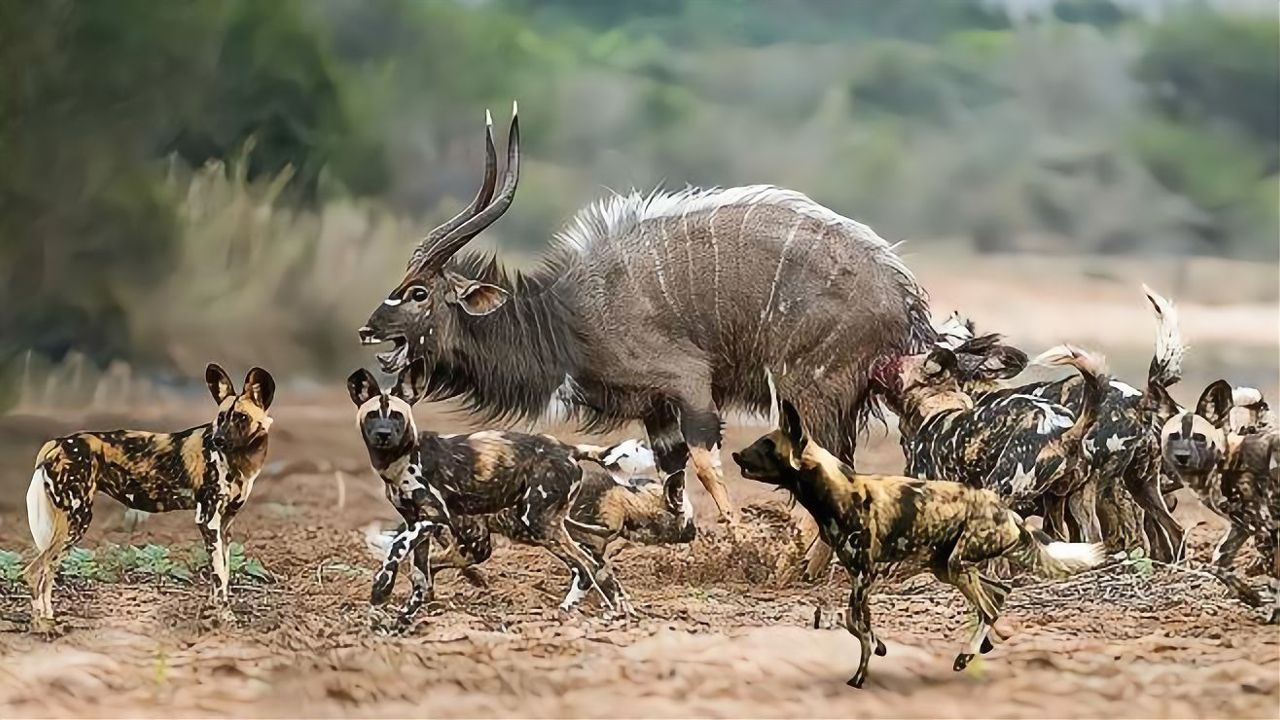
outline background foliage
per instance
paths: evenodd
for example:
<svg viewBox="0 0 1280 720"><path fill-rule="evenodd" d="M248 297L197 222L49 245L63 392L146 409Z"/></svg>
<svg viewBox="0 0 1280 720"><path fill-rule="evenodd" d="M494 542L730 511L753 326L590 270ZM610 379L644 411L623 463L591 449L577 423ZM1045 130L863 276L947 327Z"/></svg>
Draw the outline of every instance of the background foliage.
<svg viewBox="0 0 1280 720"><path fill-rule="evenodd" d="M99 366L118 358L157 373L190 373L210 358L255 353L248 360L321 375L341 371L352 358L351 330L396 274L412 239L471 195L479 173L482 110L491 106L502 124L510 98L521 99L528 160L520 198L493 238L508 250L534 254L575 209L612 188L768 182L796 188L896 239L910 237L920 253L932 242L966 243L979 252L1192 253L1275 260L1280 162L1280 28L1274 3L916 0L835 3L822 0L635 0L608 4L591 0L171 0L53 0L0 3L0 363L29 351L56 360L74 349Z"/></svg>

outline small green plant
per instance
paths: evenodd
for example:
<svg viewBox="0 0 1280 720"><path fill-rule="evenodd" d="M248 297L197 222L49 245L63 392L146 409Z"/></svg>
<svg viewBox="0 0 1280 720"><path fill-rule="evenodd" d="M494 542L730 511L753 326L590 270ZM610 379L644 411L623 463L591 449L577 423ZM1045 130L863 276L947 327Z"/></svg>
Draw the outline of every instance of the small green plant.
<svg viewBox="0 0 1280 720"><path fill-rule="evenodd" d="M269 582L274 578L259 559L248 556L242 543L233 542L228 545L228 564L231 577L246 577L258 581ZM189 552L190 563L192 568L203 568L210 566L210 559L206 549L201 545L197 544L192 546Z"/></svg>
<svg viewBox="0 0 1280 720"><path fill-rule="evenodd" d="M1141 548L1133 548L1127 555L1124 560L1121 561L1121 565L1129 567L1134 573L1144 578L1150 577L1154 572L1154 566L1152 561Z"/></svg>
<svg viewBox="0 0 1280 720"><path fill-rule="evenodd" d="M99 562L94 551L86 548L74 547L68 553L61 563L60 570L65 577L89 581L108 581L114 579L112 573Z"/></svg>
<svg viewBox="0 0 1280 720"><path fill-rule="evenodd" d="M21 555L18 553L5 550L0 550L0 582L15 583L21 581L23 566Z"/></svg>

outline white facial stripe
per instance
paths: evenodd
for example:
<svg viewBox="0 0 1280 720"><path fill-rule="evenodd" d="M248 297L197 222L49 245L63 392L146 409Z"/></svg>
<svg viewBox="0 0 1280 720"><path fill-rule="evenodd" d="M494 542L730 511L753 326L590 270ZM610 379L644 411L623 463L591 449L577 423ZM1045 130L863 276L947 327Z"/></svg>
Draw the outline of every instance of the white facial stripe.
<svg viewBox="0 0 1280 720"><path fill-rule="evenodd" d="M383 301L384 306L394 307L399 305L404 301L399 298L389 298Z"/></svg>

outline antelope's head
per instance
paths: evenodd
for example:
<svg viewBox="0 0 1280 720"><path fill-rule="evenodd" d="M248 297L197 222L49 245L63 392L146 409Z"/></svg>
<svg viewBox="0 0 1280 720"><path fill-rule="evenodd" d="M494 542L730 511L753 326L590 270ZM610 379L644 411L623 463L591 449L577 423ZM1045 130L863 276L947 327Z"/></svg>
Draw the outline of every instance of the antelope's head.
<svg viewBox="0 0 1280 720"><path fill-rule="evenodd" d="M486 112L486 162L483 182L472 203L456 216L431 231L414 250L403 278L358 331L362 343L368 345L390 342L394 347L377 355L382 371L396 375L417 358L426 358L433 367L435 359L448 354L456 341L460 323L467 318L492 313L507 301L509 294L504 288L463 276L445 267L448 261L472 239L504 214L513 201L519 174L519 135L516 111L514 105L507 150L507 161L501 188L495 193L497 178L497 161L491 118Z"/></svg>

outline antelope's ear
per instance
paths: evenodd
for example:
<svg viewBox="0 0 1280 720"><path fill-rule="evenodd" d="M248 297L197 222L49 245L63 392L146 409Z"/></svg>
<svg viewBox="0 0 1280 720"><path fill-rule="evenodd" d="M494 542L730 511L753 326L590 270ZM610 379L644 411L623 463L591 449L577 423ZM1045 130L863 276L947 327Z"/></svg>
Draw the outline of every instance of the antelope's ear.
<svg viewBox="0 0 1280 720"><path fill-rule="evenodd" d="M268 371L259 367L253 367L246 376L243 389L246 396L258 406L265 410L269 409L273 401L276 387L274 379Z"/></svg>
<svg viewBox="0 0 1280 720"><path fill-rule="evenodd" d="M347 379L347 387L353 403L358 407L374 397L378 396L381 392L376 378L367 369L361 368L353 372Z"/></svg>
<svg viewBox="0 0 1280 720"><path fill-rule="evenodd" d="M446 273L446 279L449 283L445 298L447 302L459 307L468 314L474 316L481 316L489 314L501 307L508 299L510 295L508 291L498 286L470 279L451 273Z"/></svg>
<svg viewBox="0 0 1280 720"><path fill-rule="evenodd" d="M206 369L206 383L215 402L220 405L227 398L236 395L232 381L227 372L217 363L210 363Z"/></svg>
<svg viewBox="0 0 1280 720"><path fill-rule="evenodd" d="M1203 392L1197 402L1196 409L1196 414L1204 418L1217 428L1222 428L1226 423L1228 414L1233 404L1233 390L1230 384L1225 380L1219 379L1208 386Z"/></svg>
<svg viewBox="0 0 1280 720"><path fill-rule="evenodd" d="M417 357L410 365L400 372L395 386L391 391L392 395L403 400L411 406L415 404L425 395L427 382L427 372L426 361L424 357Z"/></svg>

